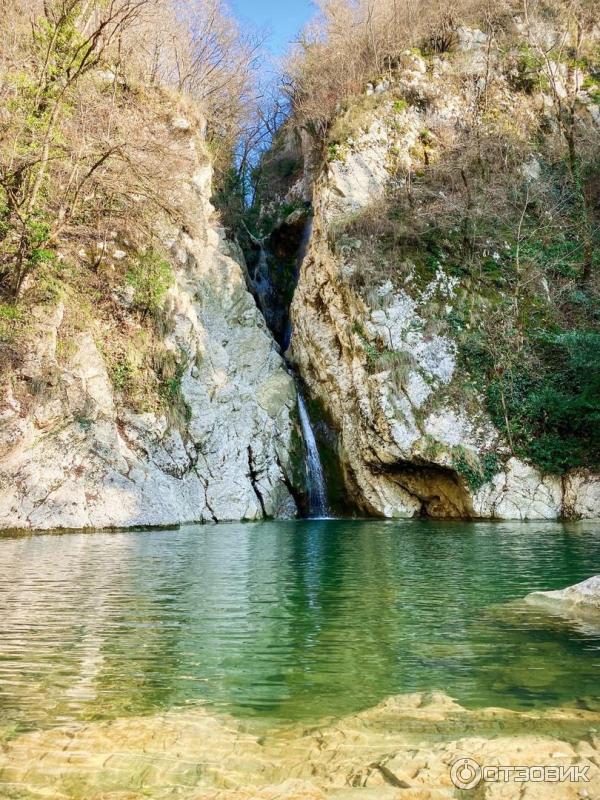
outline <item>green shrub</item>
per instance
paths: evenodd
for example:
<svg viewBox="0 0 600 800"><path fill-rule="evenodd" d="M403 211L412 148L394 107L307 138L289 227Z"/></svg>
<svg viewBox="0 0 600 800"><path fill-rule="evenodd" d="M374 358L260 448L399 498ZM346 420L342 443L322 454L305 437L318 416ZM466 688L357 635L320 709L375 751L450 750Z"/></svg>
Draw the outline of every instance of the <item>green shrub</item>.
<svg viewBox="0 0 600 800"><path fill-rule="evenodd" d="M22 315L22 311L16 305L9 303L0 302L0 321L17 321L21 319Z"/></svg>
<svg viewBox="0 0 600 800"><path fill-rule="evenodd" d="M181 395L181 382L186 369L186 364L182 362L174 364L171 370L163 370L163 378L160 384L160 390L161 396L169 403L175 403Z"/></svg>
<svg viewBox="0 0 600 800"><path fill-rule="evenodd" d="M530 94L537 90L547 90L549 87L548 80L544 73L544 59L529 44L521 44L518 51L514 59L513 69L511 73L511 83L514 89Z"/></svg>
<svg viewBox="0 0 600 800"><path fill-rule="evenodd" d="M345 156L345 150L343 146L337 143L330 143L327 147L327 153L328 161L343 161Z"/></svg>
<svg viewBox="0 0 600 800"><path fill-rule="evenodd" d="M596 468L600 465L600 334L594 331L576 331L540 334L527 345L533 352L516 366L490 381L487 391L488 406L498 427L510 437L517 455L531 460L545 472L559 474L571 468L581 467Z"/></svg>
<svg viewBox="0 0 600 800"><path fill-rule="evenodd" d="M0 344L11 345L18 339L20 324L23 318L22 310L15 305L10 303L0 302ZM0 352L0 359L2 354Z"/></svg>
<svg viewBox="0 0 600 800"><path fill-rule="evenodd" d="M154 250L150 248L148 251L140 255L127 274L127 282L135 289L134 303L137 308L144 313L155 315L161 310L167 292L172 285L174 280L171 265Z"/></svg>
<svg viewBox="0 0 600 800"><path fill-rule="evenodd" d="M588 92L593 102L600 105L600 72L595 72L586 77L583 83L583 89Z"/></svg>
<svg viewBox="0 0 600 800"><path fill-rule="evenodd" d="M161 350L155 359L155 368L159 378L158 391L163 404L166 409L170 419L176 424L186 423L191 417L191 410L185 401L182 391L182 381L190 362L169 350Z"/></svg>
<svg viewBox="0 0 600 800"><path fill-rule="evenodd" d="M378 349L367 337L365 330L360 322L355 322L353 326L353 331L359 338L367 359L367 365L370 371L376 372L376 365L380 355L380 351Z"/></svg>
<svg viewBox="0 0 600 800"><path fill-rule="evenodd" d="M500 462L496 453L485 453L480 459L476 454L472 453L461 447L457 447L454 454L453 465L457 473L465 479L469 487L473 492L477 492L480 488L491 480L500 471Z"/></svg>
<svg viewBox="0 0 600 800"><path fill-rule="evenodd" d="M135 369L127 357L123 356L115 363L111 365L110 376L113 387L118 391L125 392L129 385L133 376Z"/></svg>

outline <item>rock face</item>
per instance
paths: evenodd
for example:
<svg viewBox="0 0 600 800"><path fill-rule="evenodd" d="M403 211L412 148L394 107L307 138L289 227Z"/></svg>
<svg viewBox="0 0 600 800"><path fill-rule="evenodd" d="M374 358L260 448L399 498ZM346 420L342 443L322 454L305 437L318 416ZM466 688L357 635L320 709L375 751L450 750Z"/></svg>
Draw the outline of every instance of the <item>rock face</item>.
<svg viewBox="0 0 600 800"><path fill-rule="evenodd" d="M418 99L412 106L385 98L389 83L367 88L368 101L379 95L379 106L369 108L360 133L335 149L313 188L314 220L312 236L292 305L293 336L290 352L312 395L318 399L338 434L341 464L350 495L364 512L390 518L419 516L521 519L600 518L600 478L581 470L562 477L542 475L534 466L515 457L487 414L484 399L471 388L465 392L465 376L459 374L456 343L450 322L458 309L469 303L469 290L439 262L435 274L425 285L418 271L405 264L401 284L383 278L367 293L357 290L361 270L374 269L362 242L349 236L330 246L336 229L364 209L385 215L385 209L378 206L397 172L411 167L426 124L419 104L428 106L429 120L436 123L444 136L459 128L465 113L465 97L453 89L441 91L444 62L434 58L433 76L419 56L406 53L405 68L398 79L397 91ZM466 64L477 72L478 38L466 32L464 51L472 51ZM294 189L305 196L306 186Z"/></svg>
<svg viewBox="0 0 600 800"><path fill-rule="evenodd" d="M455 280L439 270L434 280L421 291L395 290L389 281L380 285L371 307L350 287L344 273L347 266L332 256L327 244L327 216L331 214L330 195L326 184L322 195L318 185L313 239L301 273L292 308L294 332L291 349L299 370L339 432L342 464L351 495L364 511L386 517L410 517L423 513L435 517L464 517L506 519L594 518L600 516L600 483L597 476L574 472L565 477L543 476L534 467L512 456L485 412L483 400L477 405L457 400L456 384L456 346L451 338L433 332L428 317L428 304L445 305L451 311L457 301ZM479 466L491 451L504 455L504 464L478 485L469 484L469 465ZM376 359L372 352L385 349L387 358Z"/></svg>
<svg viewBox="0 0 600 800"><path fill-rule="evenodd" d="M289 488L292 482L296 418L295 385L246 285L243 271L218 227L210 201L212 169L205 156L197 157L194 175L181 177L180 191L197 225L192 234L162 224L160 235L171 252L175 279L166 301L167 332L165 343L181 368L180 392L189 412L184 423L176 425L153 413L136 414L119 402L101 353L102 338L85 331L76 335L74 351L66 360L57 360L57 337L63 318L63 304L37 309L26 358L11 384L6 385L0 410L0 528L35 529L172 525L189 521L220 521L296 515L296 508ZM177 126L178 135L186 137L192 151L204 152L194 135Z"/></svg>
<svg viewBox="0 0 600 800"><path fill-rule="evenodd" d="M600 623L600 575L596 575L580 583L566 588L562 590L545 592L535 592L524 598L527 603L543 607L549 610L568 615L594 615Z"/></svg>

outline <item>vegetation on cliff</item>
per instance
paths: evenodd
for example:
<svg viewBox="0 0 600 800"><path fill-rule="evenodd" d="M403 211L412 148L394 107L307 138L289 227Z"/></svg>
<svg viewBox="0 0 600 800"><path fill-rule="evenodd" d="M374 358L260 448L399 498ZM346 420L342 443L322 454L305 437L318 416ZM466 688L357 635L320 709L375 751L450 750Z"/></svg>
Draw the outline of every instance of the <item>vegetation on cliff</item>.
<svg viewBox="0 0 600 800"><path fill-rule="evenodd" d="M253 85L253 62L257 42L242 34L221 0L110 0L45 0L1 0L0 9L0 372L18 366L29 332L32 307L63 300L67 311L59 333L62 352L68 353L72 331L94 329L116 387L135 408L170 407L178 368L162 343L161 307L173 277L160 233L165 224L195 229L180 191L181 176L189 175L203 158L223 173L231 160ZM190 135L205 132L207 153L190 152Z"/></svg>
<svg viewBox="0 0 600 800"><path fill-rule="evenodd" d="M137 410L174 407L182 367L164 347L162 305L173 278L157 221L193 230L177 187L192 158L214 163L220 176L216 201L226 223L244 247L251 269L258 264L257 238L268 239L277 255L276 290L283 306L289 303L296 276L295 255L284 240L288 230L298 246L306 216L307 181L344 158L376 120L391 132L387 154L387 189L373 204L329 226L330 245L336 257L354 263L347 286L372 305L382 282L421 288L441 269L459 280L461 296L449 318L433 301L429 308L430 323L458 342L465 392L485 396L488 411L513 452L556 474L575 466L597 468L600 449L599 329L600 175L600 51L594 0L457 0L453 3L327 0L290 57L278 91L266 90L262 105L251 103L256 84L255 63L258 41L241 33L220 0L0 1L0 93L0 369L6 373L19 364L35 305L64 300L67 314L59 332L59 351L68 356L73 331L94 329L115 386ZM365 357L373 373L389 366L390 378L401 388L411 365L405 354L379 350L363 336ZM440 110L440 95L465 109L459 125L450 122ZM189 153L192 129L206 130L204 152Z"/></svg>
<svg viewBox="0 0 600 800"><path fill-rule="evenodd" d="M537 464L544 472L561 473L572 467L597 468L600 464L600 199L600 43L596 4L585 0L529 0L490 4L479 2L397 4L387 1L350 4L343 1L325 3L320 21L307 31L290 63L286 86L293 110L292 124L309 131L324 164L343 167L345 160L376 123L387 130L387 191L370 205L329 224L330 245L339 260L352 266L347 281L371 308L380 302L377 287L390 280L397 287L422 290L440 269L457 280L459 297L450 316L433 300L428 309L431 331L445 333L458 343L465 395L484 395L490 415L503 434L512 453ZM378 362L394 353L369 352L373 345L365 341L365 358ZM444 110L454 104L463 109L459 124Z"/></svg>

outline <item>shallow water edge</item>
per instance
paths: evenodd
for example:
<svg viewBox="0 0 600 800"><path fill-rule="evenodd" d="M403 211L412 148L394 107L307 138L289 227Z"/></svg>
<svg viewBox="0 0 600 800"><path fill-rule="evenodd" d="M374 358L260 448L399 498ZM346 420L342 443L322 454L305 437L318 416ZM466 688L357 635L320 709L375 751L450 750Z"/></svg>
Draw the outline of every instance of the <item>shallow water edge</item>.
<svg viewBox="0 0 600 800"><path fill-rule="evenodd" d="M195 800L215 800L360 798L437 800L462 796L482 798L520 798L525 784L512 780L479 784L476 795L462 793L457 786L456 763L463 758L482 766L575 768L578 779L560 783L527 783L525 796L532 800L594 798L600 797L600 714L581 710L557 708L538 712L514 712L499 708L468 711L440 692L394 696L365 712L318 725L270 729L262 723L243 723L229 716L215 714L201 707L151 716L58 727L52 730L5 738L0 756L0 788L5 799L51 797L56 800L140 800L148 798Z"/></svg>

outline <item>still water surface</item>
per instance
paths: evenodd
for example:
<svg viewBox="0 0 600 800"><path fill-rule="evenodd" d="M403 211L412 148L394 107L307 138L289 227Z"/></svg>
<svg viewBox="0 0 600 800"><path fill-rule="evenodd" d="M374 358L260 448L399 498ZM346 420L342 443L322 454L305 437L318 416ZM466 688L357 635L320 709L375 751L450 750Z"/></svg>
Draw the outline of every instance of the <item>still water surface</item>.
<svg viewBox="0 0 600 800"><path fill-rule="evenodd" d="M0 538L0 726L19 729L60 724L68 720L120 717L201 702L240 716L258 716L276 721L307 720L357 711L393 694L439 688L470 707L493 705L517 708L566 704L600 709L600 632L506 604L534 590L560 588L600 572L600 528L599 524L513 523L495 524L310 520L210 527L189 526L177 531L71 534Z"/></svg>

